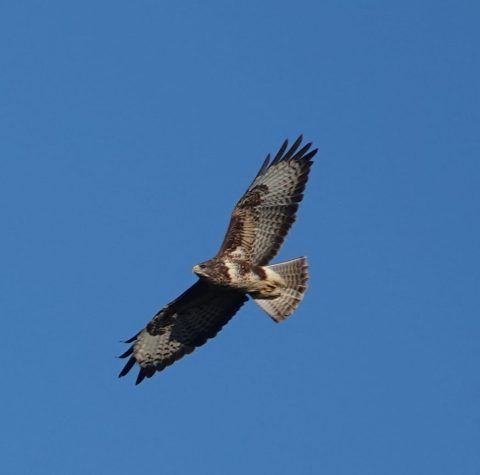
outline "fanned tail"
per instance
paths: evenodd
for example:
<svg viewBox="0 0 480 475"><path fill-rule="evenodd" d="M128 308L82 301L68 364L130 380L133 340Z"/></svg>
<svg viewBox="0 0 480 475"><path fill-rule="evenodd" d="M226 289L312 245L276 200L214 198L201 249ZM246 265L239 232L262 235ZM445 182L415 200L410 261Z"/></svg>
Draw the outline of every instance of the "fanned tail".
<svg viewBox="0 0 480 475"><path fill-rule="evenodd" d="M255 301L274 321L279 322L284 320L293 314L303 298L307 288L308 274L308 265L306 257L301 257L292 260L268 266L267 267L281 276L287 285L283 290L280 296L273 298L254 298Z"/></svg>

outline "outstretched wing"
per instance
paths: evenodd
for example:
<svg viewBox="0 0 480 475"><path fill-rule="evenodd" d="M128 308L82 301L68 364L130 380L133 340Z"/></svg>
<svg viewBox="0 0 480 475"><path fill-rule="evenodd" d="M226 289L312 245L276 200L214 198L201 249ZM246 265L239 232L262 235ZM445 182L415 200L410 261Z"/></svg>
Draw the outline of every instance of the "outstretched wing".
<svg viewBox="0 0 480 475"><path fill-rule="evenodd" d="M289 141L285 141L271 163L269 154L256 177L233 211L228 230L217 256L228 255L248 260L257 265L265 265L277 254L290 228L294 222L299 203L302 199L313 157L318 149L310 150L311 142L299 149L302 141L301 135L287 152Z"/></svg>
<svg viewBox="0 0 480 475"><path fill-rule="evenodd" d="M146 377L150 378L156 371L160 371L192 351L197 347L203 345L208 339L213 338L241 307L247 299L246 295L233 290L212 285L200 279L183 294L160 310L141 332L126 342L133 344L120 358L131 356L118 377L126 375L136 362L141 367L136 381L137 385Z"/></svg>

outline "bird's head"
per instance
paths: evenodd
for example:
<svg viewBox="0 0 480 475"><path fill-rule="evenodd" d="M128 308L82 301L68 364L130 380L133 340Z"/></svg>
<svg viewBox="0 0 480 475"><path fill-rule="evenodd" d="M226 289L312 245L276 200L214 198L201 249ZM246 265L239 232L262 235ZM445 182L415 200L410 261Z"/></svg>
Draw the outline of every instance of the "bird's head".
<svg viewBox="0 0 480 475"><path fill-rule="evenodd" d="M208 277L209 273L209 267L207 262L206 262L195 265L192 269L194 273L200 277Z"/></svg>

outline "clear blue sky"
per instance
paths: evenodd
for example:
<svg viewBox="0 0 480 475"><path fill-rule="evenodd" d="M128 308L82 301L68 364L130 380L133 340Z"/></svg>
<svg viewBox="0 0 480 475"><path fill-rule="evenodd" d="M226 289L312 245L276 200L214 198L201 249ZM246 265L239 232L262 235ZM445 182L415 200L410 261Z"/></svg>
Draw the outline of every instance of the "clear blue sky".
<svg viewBox="0 0 480 475"><path fill-rule="evenodd" d="M0 472L7 474L131 474L135 473L401 475L480 474L480 178L479 13L478 2L300 1L167 1L75 1L5 1L0 7L0 190L2 231L0 235L0 302L3 358L1 382ZM300 133L320 148L298 219L278 259L307 255L311 265L310 291L296 314L282 325L275 325L250 301L215 339L161 374L135 388L133 375L117 380L123 361L114 358L127 348L120 342L138 332L157 310L194 282L191 266L214 255L223 237L232 207L253 178L266 154Z"/></svg>

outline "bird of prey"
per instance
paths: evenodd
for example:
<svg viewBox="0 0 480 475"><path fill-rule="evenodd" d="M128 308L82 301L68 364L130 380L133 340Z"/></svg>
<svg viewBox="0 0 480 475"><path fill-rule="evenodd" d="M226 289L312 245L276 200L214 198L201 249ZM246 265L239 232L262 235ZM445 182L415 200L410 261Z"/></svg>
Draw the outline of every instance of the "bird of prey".
<svg viewBox="0 0 480 475"><path fill-rule="evenodd" d="M196 283L177 298L162 308L142 330L127 342L132 345L120 358L130 358L118 377L126 375L137 362L140 368L136 384L162 370L214 337L250 297L276 322L284 320L294 312L305 294L308 278L307 259L302 257L269 266L270 261L276 255L296 217L296 213L304 191L316 149L311 150L311 143L302 146L302 135L289 148L287 139L273 159L268 155L252 183L234 208L229 226L219 251L212 259L194 266L193 271L199 278Z"/></svg>

